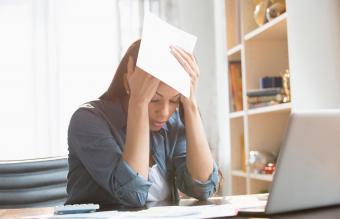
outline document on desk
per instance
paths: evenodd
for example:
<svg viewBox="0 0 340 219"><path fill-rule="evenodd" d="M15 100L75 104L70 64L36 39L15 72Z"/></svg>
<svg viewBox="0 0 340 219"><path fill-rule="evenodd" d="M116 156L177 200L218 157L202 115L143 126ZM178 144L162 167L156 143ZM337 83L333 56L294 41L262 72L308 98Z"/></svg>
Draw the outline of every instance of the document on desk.
<svg viewBox="0 0 340 219"><path fill-rule="evenodd" d="M188 219L207 218L222 217L233 216L237 215L237 210L230 204L224 204L220 205L213 205L191 206L170 206L152 207L148 209L137 211L106 211L89 213L73 214L62 215L46 216L42 215L38 217L44 219L57 219L62 218L67 219L82 219L86 218L89 219L93 218L100 219L116 219L135 218L142 219L157 218L161 219L162 218L170 219L175 218ZM26 219L33 218L37 218L35 215L34 217L25 217Z"/></svg>
<svg viewBox="0 0 340 219"><path fill-rule="evenodd" d="M153 207L148 209L135 212L131 212L125 216L128 218L168 218L166 219L175 218L191 219L202 218L209 218L222 217L233 216L237 215L237 210L230 204L224 204L222 205L213 205L191 206L171 206Z"/></svg>
<svg viewBox="0 0 340 219"><path fill-rule="evenodd" d="M138 55L137 66L152 75L179 92L188 98L190 94L190 78L188 74L170 51L170 46L177 46L192 54L197 40L197 37L175 27L160 19L156 16L149 12L147 12L144 17L143 32L142 31L141 43Z"/></svg>
<svg viewBox="0 0 340 219"><path fill-rule="evenodd" d="M266 194L257 194L249 195L231 196L224 198L237 209L242 209L255 208L262 208L264 209L266 205L268 196L268 193L264 193Z"/></svg>

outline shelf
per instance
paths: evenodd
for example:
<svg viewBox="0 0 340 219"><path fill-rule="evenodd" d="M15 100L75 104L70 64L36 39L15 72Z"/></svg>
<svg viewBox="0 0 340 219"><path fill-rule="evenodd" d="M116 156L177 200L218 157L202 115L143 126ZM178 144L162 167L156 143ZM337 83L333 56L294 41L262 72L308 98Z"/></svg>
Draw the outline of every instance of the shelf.
<svg viewBox="0 0 340 219"><path fill-rule="evenodd" d="M241 51L243 47L241 44L239 44L232 48L227 51L228 61L240 61L241 59Z"/></svg>
<svg viewBox="0 0 340 219"><path fill-rule="evenodd" d="M240 44L237 45L229 49L228 50L227 55L230 56L231 56L241 51L241 50L243 46Z"/></svg>
<svg viewBox="0 0 340 219"><path fill-rule="evenodd" d="M249 109L248 111L248 115L253 115L265 113L272 112L285 111L289 111L291 108L291 103L281 103L283 104L278 104L270 106L256 108L254 109Z"/></svg>
<svg viewBox="0 0 340 219"><path fill-rule="evenodd" d="M286 27L287 13L285 13L267 23L248 33L244 36L245 41L254 40L264 40L287 39L287 29Z"/></svg>
<svg viewBox="0 0 340 219"><path fill-rule="evenodd" d="M264 77L269 76L281 76L283 71L290 69L289 62L287 31L288 14L284 13L261 26L257 25L254 18L255 2L248 0L225 0L226 11L225 15L227 27L226 30L226 50L224 53L224 59L228 65L227 73L230 94L232 94L232 85L239 88L240 80L236 83L235 77L230 73L235 73L235 69L230 68L240 64L241 70L241 77L236 77L242 80L242 89L234 89L234 95L230 95L229 99L229 110L227 116L230 127L229 131L230 163L231 170L228 174L231 179L231 190L232 194L248 194L268 191L274 176L270 174L252 174L246 161L250 150L267 151L278 153L291 110L291 103L271 104L264 104L253 107L252 105L247 106L247 91L254 89L259 89L259 80ZM243 107L235 107L235 103L239 103L241 94ZM237 108L239 111L232 111ZM238 87L234 85L238 83Z"/></svg>
<svg viewBox="0 0 340 219"><path fill-rule="evenodd" d="M244 116L244 111L237 111L239 112L234 112L230 113L229 118L232 119L236 118L240 118Z"/></svg>
<svg viewBox="0 0 340 219"><path fill-rule="evenodd" d="M247 174L241 170L232 170L232 176L242 177L246 178L247 176Z"/></svg>
<svg viewBox="0 0 340 219"><path fill-rule="evenodd" d="M253 179L265 181L271 182L273 179L273 174L250 174L250 178Z"/></svg>

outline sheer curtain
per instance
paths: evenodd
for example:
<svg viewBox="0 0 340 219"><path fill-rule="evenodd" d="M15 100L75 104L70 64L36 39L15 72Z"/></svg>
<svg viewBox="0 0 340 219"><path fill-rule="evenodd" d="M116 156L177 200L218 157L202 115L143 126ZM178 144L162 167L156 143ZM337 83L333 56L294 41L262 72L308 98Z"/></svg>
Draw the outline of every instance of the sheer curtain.
<svg viewBox="0 0 340 219"><path fill-rule="evenodd" d="M67 155L67 128L73 112L83 103L97 98L108 88L120 59L129 45L141 36L144 12L148 10L159 15L160 7L159 0L28 0L0 0L0 96L2 105L0 109L0 160L16 160L63 155Z"/></svg>
<svg viewBox="0 0 340 219"><path fill-rule="evenodd" d="M161 7L160 0L118 0L118 10L119 16L118 14L119 23L118 21L119 27L120 55L121 58L123 56L126 50L130 45L132 43L141 37L143 22L144 12L149 11L159 16L160 16Z"/></svg>
<svg viewBox="0 0 340 219"><path fill-rule="evenodd" d="M0 148L0 160L11 160L53 156L67 154L67 127L72 114L80 104L98 97L107 89L119 60L120 49L117 1L108 0L71 0L0 0L0 96L2 105L0 109L0 135L1 139Z"/></svg>

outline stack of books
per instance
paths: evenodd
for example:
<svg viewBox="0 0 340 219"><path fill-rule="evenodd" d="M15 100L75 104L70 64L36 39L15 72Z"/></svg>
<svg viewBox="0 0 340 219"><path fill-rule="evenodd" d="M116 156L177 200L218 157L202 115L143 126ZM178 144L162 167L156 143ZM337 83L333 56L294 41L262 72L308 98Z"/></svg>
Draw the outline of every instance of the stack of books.
<svg viewBox="0 0 340 219"><path fill-rule="evenodd" d="M249 109L283 103L290 102L290 90L289 75L289 71L287 68L286 72L280 73L280 76L266 76L259 79L259 85L260 89L250 90L247 93L247 100Z"/></svg>
<svg viewBox="0 0 340 219"><path fill-rule="evenodd" d="M250 109L259 107L272 105L282 103L284 99L283 90L282 88L276 87L274 88L264 88L253 90L249 90L247 93L248 101L248 105Z"/></svg>

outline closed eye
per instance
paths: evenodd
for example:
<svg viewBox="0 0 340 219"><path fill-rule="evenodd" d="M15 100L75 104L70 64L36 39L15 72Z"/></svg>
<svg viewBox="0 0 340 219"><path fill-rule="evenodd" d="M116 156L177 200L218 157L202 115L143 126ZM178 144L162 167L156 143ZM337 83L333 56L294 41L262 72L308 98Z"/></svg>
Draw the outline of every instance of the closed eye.
<svg viewBox="0 0 340 219"><path fill-rule="evenodd" d="M161 101L158 99L153 99L149 102L156 103Z"/></svg>
<svg viewBox="0 0 340 219"><path fill-rule="evenodd" d="M177 104L179 104L179 98L176 100L171 100L170 103Z"/></svg>

